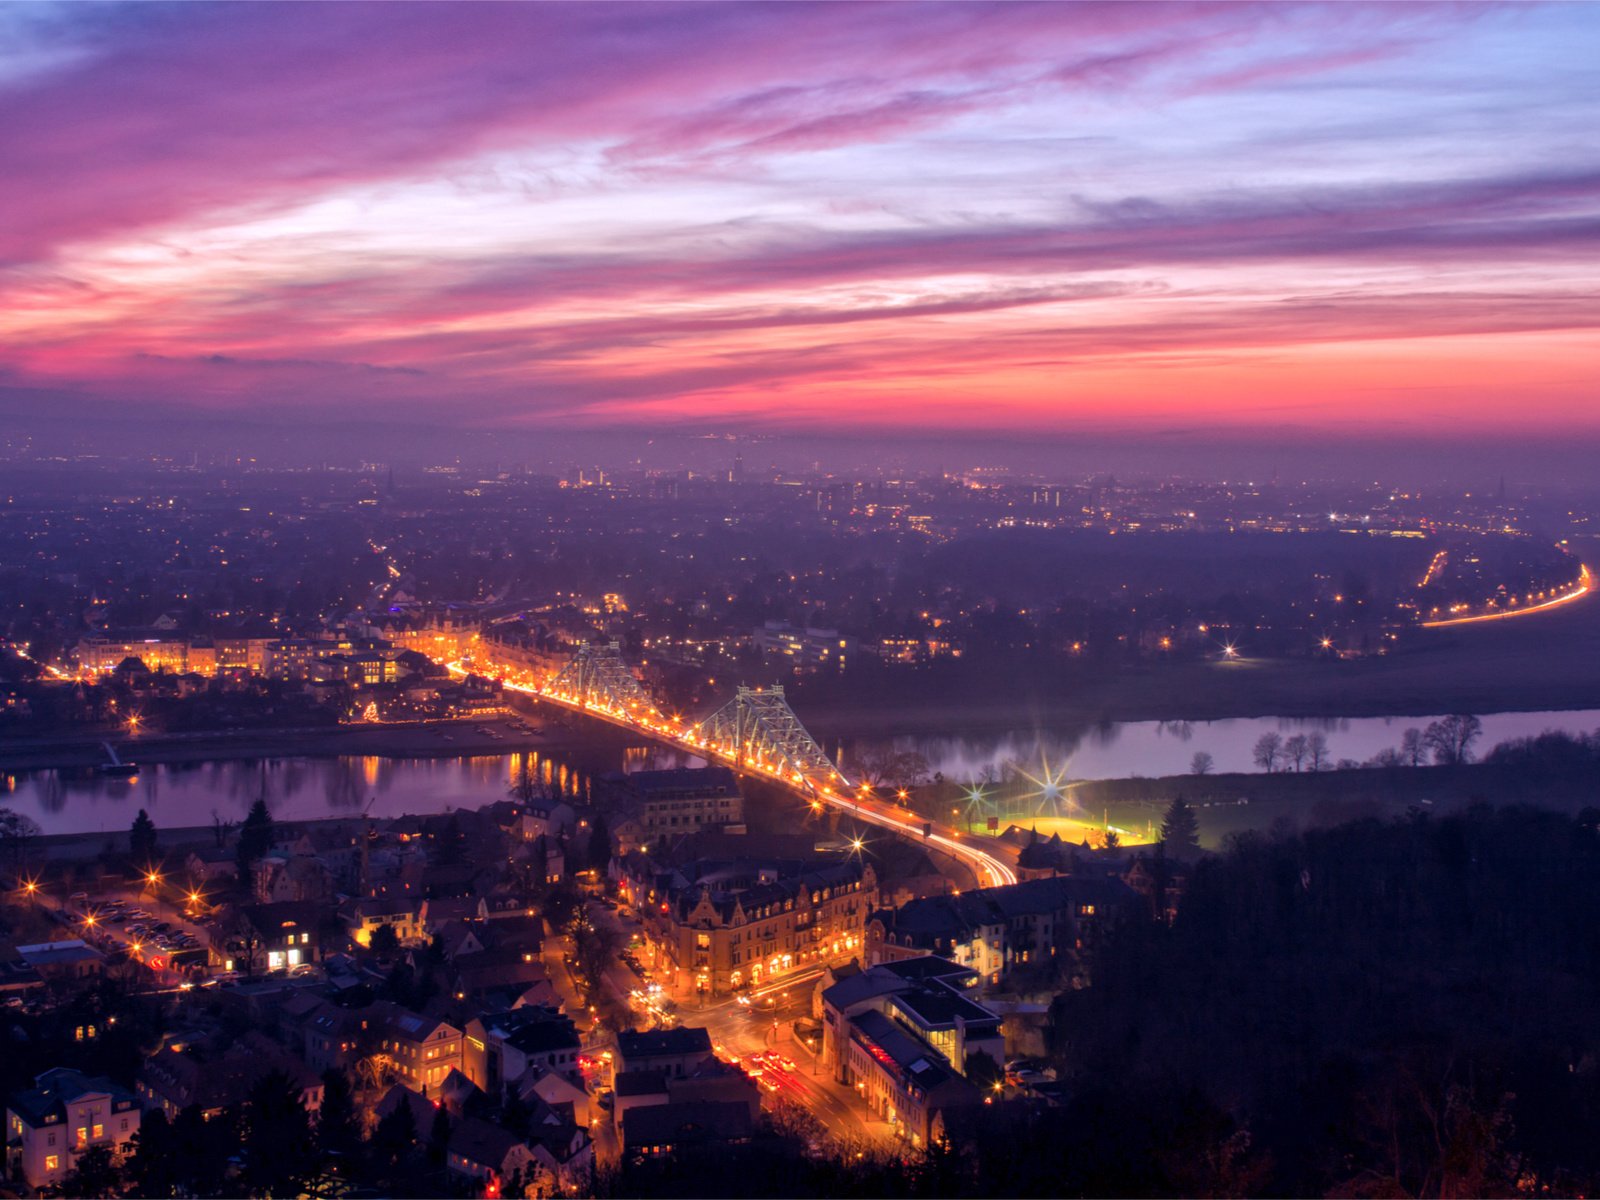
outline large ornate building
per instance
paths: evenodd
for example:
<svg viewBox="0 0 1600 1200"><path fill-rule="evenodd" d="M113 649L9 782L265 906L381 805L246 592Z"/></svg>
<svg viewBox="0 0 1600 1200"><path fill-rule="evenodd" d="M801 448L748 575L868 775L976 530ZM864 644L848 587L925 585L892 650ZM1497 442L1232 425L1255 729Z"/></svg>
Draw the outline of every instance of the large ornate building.
<svg viewBox="0 0 1600 1200"><path fill-rule="evenodd" d="M644 855L632 855L620 861L619 888L623 897L637 909L644 925L647 955L665 989L680 995L723 995L779 979L807 967L859 958L863 952L865 923L877 900L877 878L872 866L855 859L821 865L795 861L700 861L675 870L657 871Z"/></svg>

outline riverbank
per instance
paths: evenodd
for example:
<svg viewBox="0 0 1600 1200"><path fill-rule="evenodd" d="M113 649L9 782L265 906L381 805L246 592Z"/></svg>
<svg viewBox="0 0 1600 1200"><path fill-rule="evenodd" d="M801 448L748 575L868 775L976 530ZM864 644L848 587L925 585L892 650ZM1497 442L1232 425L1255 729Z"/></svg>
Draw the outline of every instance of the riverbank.
<svg viewBox="0 0 1600 1200"><path fill-rule="evenodd" d="M945 661L920 668L803 679L788 689L793 707L811 732L821 738L877 738L907 735L949 735L1019 729L1085 729L1118 722L1215 720L1268 717L1301 718L1416 717L1440 713L1569 711L1600 707L1600 600L1592 594L1559 609L1512 621L1409 631L1393 653L1352 660L1252 658L1245 638L1238 659L1119 665L1043 663L1026 655L1004 662Z"/></svg>
<svg viewBox="0 0 1600 1200"><path fill-rule="evenodd" d="M513 729L505 718L382 725L363 725L274 730L268 729L206 732L173 736L148 735L111 741L121 758L139 764L243 761L287 757L332 757L443 758L509 754L532 750L546 753L611 736L605 728L578 728L568 722L557 722L547 710L539 712L538 732L530 734ZM93 769L106 761L101 738L91 735L9 742L0 746L0 770Z"/></svg>
<svg viewBox="0 0 1600 1200"><path fill-rule="evenodd" d="M1563 771L1541 770L1520 765L1479 763L1450 767L1430 766L1264 774L1184 775L1145 779L1092 780L1073 785L1072 796L1085 820L1156 833L1169 804L1179 795L1198 810L1203 844L1215 848L1228 834L1270 830L1275 826L1298 830L1369 818L1388 819L1412 811L1446 815L1478 802L1500 807L1523 805L1574 813L1594 804L1600 795L1600 768Z"/></svg>

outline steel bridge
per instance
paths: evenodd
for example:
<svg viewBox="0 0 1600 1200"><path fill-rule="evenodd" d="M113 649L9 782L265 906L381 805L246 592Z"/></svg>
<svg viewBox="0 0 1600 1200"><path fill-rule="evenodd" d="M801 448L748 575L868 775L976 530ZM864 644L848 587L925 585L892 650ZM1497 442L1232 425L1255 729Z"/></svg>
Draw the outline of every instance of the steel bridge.
<svg viewBox="0 0 1600 1200"><path fill-rule="evenodd" d="M665 715L622 658L618 642L600 646L585 645L562 670L545 683L496 675L502 686L592 716L750 774L766 778L796 792L816 810L827 804L861 820L928 843L969 865L982 886L1016 883L1015 869L973 840L942 824L922 822L872 795L870 785L853 785L805 729L788 704L781 684L767 689L739 687L734 697L701 721L693 723ZM468 675L467 666L459 662L448 665L454 675Z"/></svg>

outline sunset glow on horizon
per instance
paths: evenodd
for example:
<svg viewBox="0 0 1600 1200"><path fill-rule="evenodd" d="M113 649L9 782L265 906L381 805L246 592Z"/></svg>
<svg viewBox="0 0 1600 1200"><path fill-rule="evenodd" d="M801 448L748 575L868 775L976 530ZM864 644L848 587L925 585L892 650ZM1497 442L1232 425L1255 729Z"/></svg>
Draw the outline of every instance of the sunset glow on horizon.
<svg viewBox="0 0 1600 1200"><path fill-rule="evenodd" d="M1041 5L6 5L0 14L0 407L42 406L64 416L113 403L132 416L247 415L282 421L368 416L484 427L632 425L861 431L1114 432L1191 426L1218 435L1293 424L1337 436L1363 431L1600 435L1595 248L1600 239L1595 7L1584 6L1084 4Z"/></svg>

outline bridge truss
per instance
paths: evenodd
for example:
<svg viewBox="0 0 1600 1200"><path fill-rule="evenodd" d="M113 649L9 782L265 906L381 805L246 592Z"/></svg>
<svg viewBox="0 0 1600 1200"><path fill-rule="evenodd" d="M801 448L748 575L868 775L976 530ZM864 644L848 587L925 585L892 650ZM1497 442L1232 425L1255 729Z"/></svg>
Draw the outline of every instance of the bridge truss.
<svg viewBox="0 0 1600 1200"><path fill-rule="evenodd" d="M558 699L620 717L636 720L660 715L655 702L633 674L621 656L619 643L612 642L603 647L586 644L580 647L578 653L551 681L545 691Z"/></svg>
<svg viewBox="0 0 1600 1200"><path fill-rule="evenodd" d="M694 731L699 745L733 762L736 767L756 767L814 791L823 786L843 782L840 772L800 722L787 703L781 684L762 690L739 687L735 697L704 720Z"/></svg>

